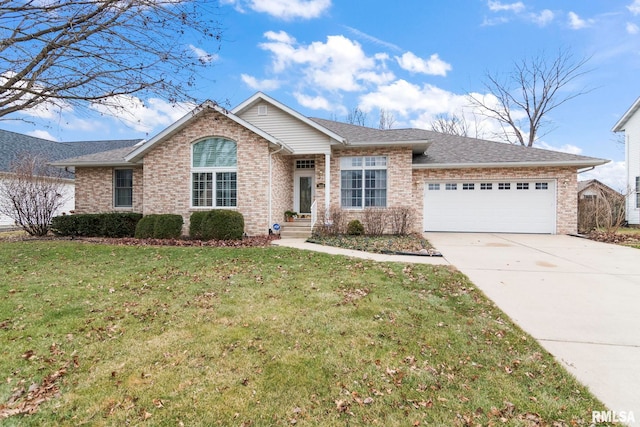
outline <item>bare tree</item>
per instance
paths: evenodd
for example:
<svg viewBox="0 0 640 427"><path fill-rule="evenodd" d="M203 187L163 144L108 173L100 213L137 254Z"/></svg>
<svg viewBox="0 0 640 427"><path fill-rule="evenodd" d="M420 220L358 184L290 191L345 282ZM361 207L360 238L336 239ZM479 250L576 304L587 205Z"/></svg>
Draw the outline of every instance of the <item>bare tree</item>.
<svg viewBox="0 0 640 427"><path fill-rule="evenodd" d="M496 104L492 100L476 95L470 95L471 102L481 108L488 117L498 120L503 126L503 136L507 141L529 147L533 146L536 140L542 136L541 129L548 124L547 117L548 113L570 100L590 91L586 89L567 90L569 85L589 71L583 69L590 58L576 59L569 50L559 50L556 56L550 58L544 54L514 63L514 69L507 74L486 74L484 85L487 91L498 99ZM524 113L524 118L520 119L518 115Z"/></svg>
<svg viewBox="0 0 640 427"><path fill-rule="evenodd" d="M0 182L0 212L11 218L30 235L37 236L45 236L48 232L52 218L66 201L65 192L65 186L69 180L64 181L64 170L49 165L44 157L32 154L22 154L11 164L10 172Z"/></svg>
<svg viewBox="0 0 640 427"><path fill-rule="evenodd" d="M395 118L393 114L389 111L384 109L380 109L379 114L380 112L379 121L379 129L385 130L387 129L391 129L395 123Z"/></svg>
<svg viewBox="0 0 640 427"><path fill-rule="evenodd" d="M358 107L354 107L353 109L349 111L346 117L346 123L361 126L366 126L366 120L367 116L365 112Z"/></svg>
<svg viewBox="0 0 640 427"><path fill-rule="evenodd" d="M470 128L464 116L459 116L454 113L449 115L439 114L431 124L432 131L459 136L469 136Z"/></svg>
<svg viewBox="0 0 640 427"><path fill-rule="evenodd" d="M118 107L118 95L156 95L174 102L184 100L196 101L189 93L200 70L212 64L216 52L219 48L221 33L211 6L218 3L208 0L179 1L173 0L67 0L51 1L29 0L1 0L0 8L0 118L9 118L12 113L40 106L44 108L65 108L71 105L84 107L93 102Z"/></svg>

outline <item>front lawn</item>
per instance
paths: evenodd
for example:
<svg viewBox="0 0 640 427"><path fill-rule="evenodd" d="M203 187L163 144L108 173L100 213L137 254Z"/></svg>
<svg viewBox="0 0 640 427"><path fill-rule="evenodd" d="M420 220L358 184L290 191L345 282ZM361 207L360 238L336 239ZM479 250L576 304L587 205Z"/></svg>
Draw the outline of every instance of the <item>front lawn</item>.
<svg viewBox="0 0 640 427"><path fill-rule="evenodd" d="M531 338L516 326L461 274L446 267L393 263L383 264L284 248L243 248L116 246L70 241L0 242L0 341L0 422L4 426L124 425L213 426L312 426L377 425L381 426L466 425L591 425L591 411L606 409Z"/></svg>

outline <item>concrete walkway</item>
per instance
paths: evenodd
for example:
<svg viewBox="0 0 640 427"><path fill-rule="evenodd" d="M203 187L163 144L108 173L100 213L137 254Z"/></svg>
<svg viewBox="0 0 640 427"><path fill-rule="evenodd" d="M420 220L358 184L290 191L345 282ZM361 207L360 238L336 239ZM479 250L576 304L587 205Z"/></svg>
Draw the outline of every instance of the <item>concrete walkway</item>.
<svg viewBox="0 0 640 427"><path fill-rule="evenodd" d="M511 234L425 233L426 237L445 257L428 257L374 254L307 243L302 239L292 239L273 241L276 245L385 262L397 262L454 265L467 276L510 317L537 340L580 381L587 386L609 408L593 408L599 410L610 409L629 418L631 412L636 421L627 424L640 426L640 250L566 236ZM585 419L591 421L591 414L585 414Z"/></svg>
<svg viewBox="0 0 640 427"><path fill-rule="evenodd" d="M398 262L424 264L449 265L449 262L442 257L423 256L395 255L379 254L340 248L305 242L305 239L281 239L272 241L273 245L326 253L336 255L340 255L382 262Z"/></svg>

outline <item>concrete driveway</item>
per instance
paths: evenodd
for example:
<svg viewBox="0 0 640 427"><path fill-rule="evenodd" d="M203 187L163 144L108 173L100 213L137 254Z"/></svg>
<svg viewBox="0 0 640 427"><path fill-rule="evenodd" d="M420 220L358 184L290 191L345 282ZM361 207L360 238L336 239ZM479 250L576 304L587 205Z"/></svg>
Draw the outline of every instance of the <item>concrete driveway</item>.
<svg viewBox="0 0 640 427"><path fill-rule="evenodd" d="M601 243L575 237L554 235L447 233L425 233L426 238L441 252L446 259L466 275L509 316L535 338L610 409L620 414L632 412L636 422L629 425L640 425L640 250Z"/></svg>

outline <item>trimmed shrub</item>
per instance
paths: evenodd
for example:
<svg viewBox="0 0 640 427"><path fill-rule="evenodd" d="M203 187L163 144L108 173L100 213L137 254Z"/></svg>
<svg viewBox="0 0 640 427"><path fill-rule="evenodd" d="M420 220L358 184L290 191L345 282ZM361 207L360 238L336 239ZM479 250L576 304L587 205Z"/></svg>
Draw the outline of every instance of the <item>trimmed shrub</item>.
<svg viewBox="0 0 640 427"><path fill-rule="evenodd" d="M51 228L52 232L56 235L63 236L75 236L77 232L76 222L76 216L66 215L61 216L57 216L52 218Z"/></svg>
<svg viewBox="0 0 640 427"><path fill-rule="evenodd" d="M113 213L68 215L53 217L51 228L55 235L64 236L97 237L133 237L136 225L142 216L141 214L129 212L125 213L111 212Z"/></svg>
<svg viewBox="0 0 640 427"><path fill-rule="evenodd" d="M136 226L138 222L142 218L142 214L136 213L109 213L101 215L102 227L101 235L105 237L123 238L124 237L134 237Z"/></svg>
<svg viewBox="0 0 640 427"><path fill-rule="evenodd" d="M182 216L177 214L160 214L162 215L157 215L154 226L153 237L160 239L176 239L181 237L182 227L184 221Z"/></svg>
<svg viewBox="0 0 640 427"><path fill-rule="evenodd" d="M226 210L213 210L206 212L206 216L202 220L199 233L195 230L193 231L203 240L238 240L242 239L244 232L244 219L242 214L236 211Z"/></svg>
<svg viewBox="0 0 640 427"><path fill-rule="evenodd" d="M209 211L198 211L192 213L190 217L189 232L189 238L196 240L202 240L203 238L202 233L202 229L203 223L207 216Z"/></svg>
<svg viewBox="0 0 640 427"><path fill-rule="evenodd" d="M358 236L364 234L364 227L362 223L358 220L357 219L350 221L347 226L347 234L350 235Z"/></svg>
<svg viewBox="0 0 640 427"><path fill-rule="evenodd" d="M156 215L146 215L138 222L136 227L135 234L135 238L152 238L154 230L155 224L155 219Z"/></svg>
<svg viewBox="0 0 640 427"><path fill-rule="evenodd" d="M143 217L138 223L135 232L135 237L140 239L149 238L167 239L174 238L179 238L181 234L183 219L181 215L173 214L151 214Z"/></svg>

